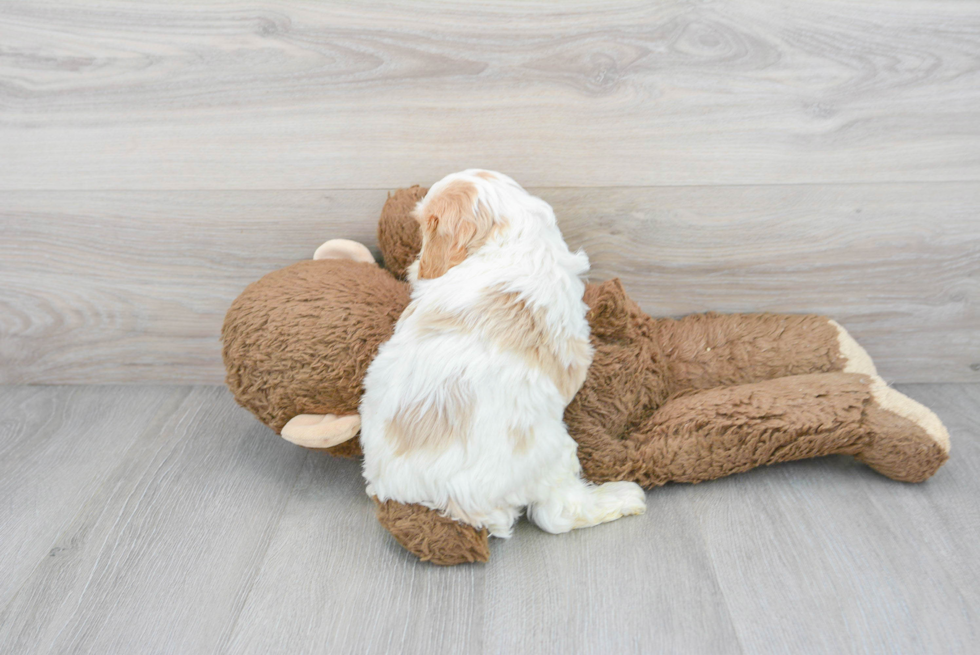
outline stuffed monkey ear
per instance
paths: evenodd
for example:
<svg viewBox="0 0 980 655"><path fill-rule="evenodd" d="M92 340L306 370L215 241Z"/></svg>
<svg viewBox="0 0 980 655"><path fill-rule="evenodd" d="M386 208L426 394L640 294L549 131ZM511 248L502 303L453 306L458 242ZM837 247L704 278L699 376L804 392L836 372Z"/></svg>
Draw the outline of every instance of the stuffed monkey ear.
<svg viewBox="0 0 980 655"><path fill-rule="evenodd" d="M376 264L376 261L368 248L357 242L345 239L332 239L325 242L317 248L313 256L313 260L332 259L346 259L359 262Z"/></svg>

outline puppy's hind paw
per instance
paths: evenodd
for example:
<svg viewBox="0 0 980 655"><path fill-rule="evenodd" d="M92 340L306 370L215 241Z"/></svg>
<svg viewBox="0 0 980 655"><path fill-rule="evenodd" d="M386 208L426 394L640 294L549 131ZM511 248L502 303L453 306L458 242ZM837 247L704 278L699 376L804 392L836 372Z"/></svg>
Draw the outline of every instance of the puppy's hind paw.
<svg viewBox="0 0 980 655"><path fill-rule="evenodd" d="M585 512L580 519L581 524L575 527L586 527L615 520L625 516L644 514L646 508L644 491L638 484L631 482L610 482L595 487L592 491L594 502L590 511Z"/></svg>
<svg viewBox="0 0 980 655"><path fill-rule="evenodd" d="M640 486L632 482L611 482L596 486L579 479L574 479L563 487L551 488L552 493L538 502L528 506L529 517L542 529L553 534L564 533L574 529L589 527L630 515L642 514L645 510L645 494Z"/></svg>

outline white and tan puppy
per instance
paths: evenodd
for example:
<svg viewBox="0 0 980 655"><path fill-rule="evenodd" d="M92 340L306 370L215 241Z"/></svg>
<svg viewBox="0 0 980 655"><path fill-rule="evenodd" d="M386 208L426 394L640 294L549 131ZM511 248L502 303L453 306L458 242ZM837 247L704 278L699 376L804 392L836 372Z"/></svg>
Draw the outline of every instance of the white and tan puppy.
<svg viewBox="0 0 980 655"><path fill-rule="evenodd" d="M409 270L413 298L398 322L393 337L381 347L366 376L360 409L364 470L369 496L428 506L500 537L508 537L524 506L535 523L548 532L559 533L645 511L643 489L628 481L595 486L583 480L574 442L562 422L564 409L583 383L592 358L581 276L589 270L588 258L583 252L571 253L562 238L551 207L499 172L469 170L448 176L433 186L414 211L424 237L419 257Z"/></svg>

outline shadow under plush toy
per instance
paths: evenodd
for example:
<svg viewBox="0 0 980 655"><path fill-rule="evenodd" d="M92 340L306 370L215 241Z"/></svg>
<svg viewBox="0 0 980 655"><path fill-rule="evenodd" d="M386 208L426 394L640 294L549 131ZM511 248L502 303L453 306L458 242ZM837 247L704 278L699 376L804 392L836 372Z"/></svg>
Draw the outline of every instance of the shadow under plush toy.
<svg viewBox="0 0 980 655"><path fill-rule="evenodd" d="M948 458L949 436L935 413L884 384L867 353L836 322L817 315L696 314L678 320L647 317L616 279L586 286L585 297L595 354L585 382L564 413L569 433L576 441L585 478L596 483L625 480L650 488L672 482L701 482L771 463L835 454L850 454L887 477L910 483L928 479ZM222 334L228 385L238 402L290 442L344 457L360 456L358 409L364 376L380 345L390 337L411 293L403 275L422 247L418 224L408 214L427 189L416 187L396 191L385 204L377 233L386 269L380 268L364 245L342 240L329 241L319 248L314 258L268 274L245 289L228 310ZM424 560L447 565L489 559L488 534L420 505L404 505L391 500L378 504L377 517L401 545Z"/></svg>

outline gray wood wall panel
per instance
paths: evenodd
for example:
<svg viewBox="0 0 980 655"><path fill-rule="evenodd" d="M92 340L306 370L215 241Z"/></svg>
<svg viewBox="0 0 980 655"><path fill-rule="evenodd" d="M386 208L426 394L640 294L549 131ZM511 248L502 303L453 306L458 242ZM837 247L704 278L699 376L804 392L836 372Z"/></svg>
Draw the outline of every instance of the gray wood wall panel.
<svg viewBox="0 0 980 655"><path fill-rule="evenodd" d="M886 378L901 381L980 381L980 183L563 189L532 189L554 205L569 244L587 249L593 263L593 280L621 276L630 294L653 315L677 315L702 311L820 312L837 318L866 346ZM165 382L220 383L223 378L218 337L225 310L241 289L267 272L305 258L326 238L351 237L374 247L377 216L387 194L384 190L6 192L0 210L0 383Z"/></svg>
<svg viewBox="0 0 980 655"><path fill-rule="evenodd" d="M217 335L224 309L243 287L263 273L303 258L326 237L347 236L370 243L385 191L475 165L503 170L556 205L571 243L588 248L597 280L618 274L650 313L676 315L702 310L820 312L839 318L865 344L888 378L907 381L980 380L980 319L977 308L980 224L980 4L947 0L768 2L625 1L604 3L413 1L386 3L215 0L207 3L137 2L133 0L11 0L0 12L0 382L220 382Z"/></svg>
<svg viewBox="0 0 980 655"><path fill-rule="evenodd" d="M157 3L113 0L4 2L0 25L6 56L1 60L0 187L7 189L391 188L475 165L502 170L530 186L677 185L980 180L980 11L974 3L949 0L765 2L623 1L603 4L452 2L343 3L265 2Z"/></svg>
<svg viewBox="0 0 980 655"><path fill-rule="evenodd" d="M224 313L232 300L250 282L275 269L311 256L315 248L325 239L340 235L372 243L385 191L305 192L94 192L6 192L0 212L4 235L0 247L0 382L219 382L223 379L218 338Z"/></svg>

